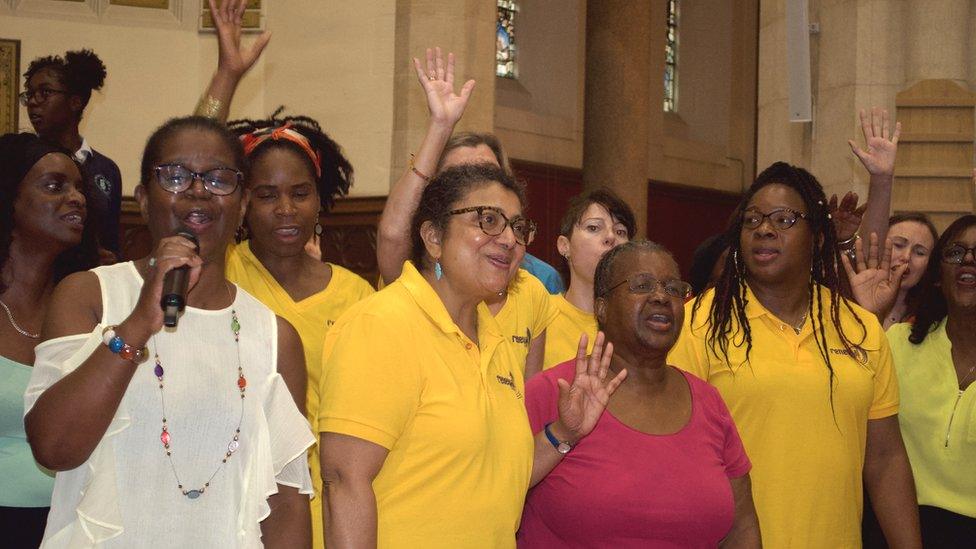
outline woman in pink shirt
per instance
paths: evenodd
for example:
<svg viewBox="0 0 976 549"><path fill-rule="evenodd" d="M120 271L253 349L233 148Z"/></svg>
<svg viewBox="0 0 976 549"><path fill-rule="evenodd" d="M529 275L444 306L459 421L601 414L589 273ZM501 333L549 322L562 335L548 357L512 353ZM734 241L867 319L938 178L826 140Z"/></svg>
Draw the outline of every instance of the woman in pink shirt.
<svg viewBox="0 0 976 549"><path fill-rule="evenodd" d="M678 268L668 250L648 241L633 241L614 248L601 259L595 273L595 314L608 342L613 344L608 378L627 369L627 377L614 394L592 432L580 440L566 440L559 422L559 395L577 375L574 360L541 373L526 384L526 404L533 433L544 431L563 457L553 470L528 492L518 539L519 548L578 547L637 548L760 547L760 531L752 499L748 472L751 467L730 414L715 388L665 363L667 354L677 339L682 325L684 300L691 294L690 285L680 280Z"/></svg>

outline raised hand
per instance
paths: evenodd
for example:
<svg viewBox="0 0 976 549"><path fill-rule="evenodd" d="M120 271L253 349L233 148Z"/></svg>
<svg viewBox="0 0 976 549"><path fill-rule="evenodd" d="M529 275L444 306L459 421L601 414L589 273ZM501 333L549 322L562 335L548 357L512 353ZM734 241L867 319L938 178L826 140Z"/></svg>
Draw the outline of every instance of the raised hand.
<svg viewBox="0 0 976 549"><path fill-rule="evenodd" d="M414 57L413 61L418 78L425 92L430 116L432 122L453 127L461 118L475 84L475 80L468 80L461 88L459 93L455 93L454 84L455 59L453 53L448 54L445 64L441 49L438 47L433 50L429 48L426 51L426 71L422 68L420 60Z"/></svg>
<svg viewBox="0 0 976 549"><path fill-rule="evenodd" d="M575 377L572 384L563 379L558 379L559 391L558 409L560 426L570 441L575 442L589 434L595 426L606 407L610 397L627 375L627 371L623 370L610 380L606 379L613 352L613 343L604 344L605 340L603 332L598 332L591 355L586 356L587 336L582 334L577 352Z"/></svg>
<svg viewBox="0 0 976 549"><path fill-rule="evenodd" d="M898 141L901 131L901 123L895 123L893 134L891 130L891 123L888 111L877 107L873 107L869 116L863 109L858 112L865 141L866 149L860 149L854 140L849 140L849 144L853 152L872 176L893 176Z"/></svg>
<svg viewBox="0 0 976 549"><path fill-rule="evenodd" d="M828 204L829 210L837 235L839 241L846 241L853 237L856 233L861 223L867 204L862 205L858 208L858 195L852 191L848 191L838 205L838 198L836 194L832 195Z"/></svg>
<svg viewBox="0 0 976 549"><path fill-rule="evenodd" d="M902 278L908 266L907 262L893 269L890 266L892 250L892 242L890 238L886 239L883 254L879 254L878 239L876 233L871 233L868 255L865 257L862 240L858 239L855 243L855 255L857 259L857 271L852 267L850 258L845 254L841 254L841 260L846 271L855 300L863 307L881 318L888 314L894 304L901 286Z"/></svg>
<svg viewBox="0 0 976 549"><path fill-rule="evenodd" d="M208 0L218 36L219 52L218 71L240 78L253 66L267 45L271 37L270 32L265 32L260 35L249 48L241 48L242 22L247 0L221 0L218 8L218 0Z"/></svg>

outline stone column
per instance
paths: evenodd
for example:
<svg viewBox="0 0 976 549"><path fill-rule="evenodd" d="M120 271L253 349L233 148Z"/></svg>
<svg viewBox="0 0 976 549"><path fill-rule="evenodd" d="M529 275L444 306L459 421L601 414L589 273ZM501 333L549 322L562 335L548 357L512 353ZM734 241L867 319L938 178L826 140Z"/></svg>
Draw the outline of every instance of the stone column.
<svg viewBox="0 0 976 549"><path fill-rule="evenodd" d="M910 87L921 80L934 79L950 79L961 85L967 85L969 78L969 52L970 0L910 0L905 4L906 54L906 88Z"/></svg>
<svg viewBox="0 0 976 549"><path fill-rule="evenodd" d="M456 87L458 91L467 79L476 79L476 85L463 117L455 130L462 131L491 132L494 124L495 32L496 4L495 0L398 0L396 4L393 109L394 114L390 182L391 186L407 167L410 153L420 145L426 128L427 115L426 98L418 82L411 58L416 57L424 63L425 48L439 46L445 53L454 52L456 60Z"/></svg>
<svg viewBox="0 0 976 549"><path fill-rule="evenodd" d="M646 235L647 221L647 200L650 117L650 85L662 79L651 79L651 39L652 0L601 0L586 2L586 59L584 124L583 181L585 190L605 185L617 193L633 208L637 221L639 235Z"/></svg>

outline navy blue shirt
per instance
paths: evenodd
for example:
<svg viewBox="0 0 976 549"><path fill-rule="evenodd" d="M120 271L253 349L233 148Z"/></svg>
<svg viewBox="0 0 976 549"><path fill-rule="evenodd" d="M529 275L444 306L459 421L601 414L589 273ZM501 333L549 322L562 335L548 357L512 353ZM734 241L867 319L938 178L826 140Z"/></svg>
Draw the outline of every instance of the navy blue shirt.
<svg viewBox="0 0 976 549"><path fill-rule="evenodd" d="M122 181L120 171L115 162L93 149L92 153L80 167L82 175L92 190L90 199L92 203L88 204L88 219L96 219L99 224L98 236L100 246L119 255L120 251L120 223L122 192Z"/></svg>

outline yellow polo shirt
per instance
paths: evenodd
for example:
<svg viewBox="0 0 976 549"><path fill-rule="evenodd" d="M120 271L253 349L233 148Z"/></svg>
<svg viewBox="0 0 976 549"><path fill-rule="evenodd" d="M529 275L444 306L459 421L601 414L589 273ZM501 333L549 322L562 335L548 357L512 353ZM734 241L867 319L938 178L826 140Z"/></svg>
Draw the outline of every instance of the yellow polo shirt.
<svg viewBox="0 0 976 549"><path fill-rule="evenodd" d="M686 304L683 332L668 358L669 362L694 374L718 388L732 414L753 465L751 476L755 504L761 526L764 546L778 548L845 548L861 546L862 476L868 420L892 416L898 412L898 387L888 343L875 317L851 302L857 317L840 303L841 327L856 346L854 356L847 352L829 321L830 291L822 287L828 351L835 376L832 398L829 391L828 370L817 345L809 318L799 334L763 307L748 288L745 313L751 330L752 348L748 363L740 330L730 346L728 363L719 350L707 350L705 337L714 290L707 291L692 324L693 300ZM815 305L810 317L819 315Z"/></svg>
<svg viewBox="0 0 976 549"><path fill-rule="evenodd" d="M898 376L901 395L899 419L901 430L914 475L919 504L933 506L971 517L976 517L976 389L976 383L970 385L960 395L957 375L953 365L950 341L946 333L945 320L919 344L915 345L908 341L912 325L905 322L891 326L887 333Z"/></svg>
<svg viewBox="0 0 976 549"><path fill-rule="evenodd" d="M506 301L500 310L495 314L495 318L508 344L512 345L524 371L524 366L531 341L544 333L560 313L550 298L550 295L538 278L523 269L519 269L508 290Z"/></svg>
<svg viewBox="0 0 976 549"><path fill-rule="evenodd" d="M513 548L530 475L534 445L525 410L522 368L512 346L503 344L502 331L484 304L478 305L478 344L470 340L453 322L438 295L409 262L397 280L344 315L326 336L318 430L353 436L385 447L390 451L372 486L376 497L378 547Z"/></svg>
<svg viewBox="0 0 976 549"><path fill-rule="evenodd" d="M228 248L226 271L227 278L252 295L279 315L289 321L298 333L302 341L308 378L307 384L306 409L307 416L313 427L318 416L319 402L318 386L321 375L321 357L323 341L329 329L342 313L352 305L375 292L369 283L354 273L340 266L331 264L332 276L328 286L321 291L297 302L293 300L272 275L254 255L249 246L249 241ZM321 490L322 486L317 444L309 449L309 464L316 498L310 501L312 520L313 548L320 549L324 547L322 524Z"/></svg>
<svg viewBox="0 0 976 549"><path fill-rule="evenodd" d="M559 313L547 329L545 355L543 369L549 369L576 356L581 334L586 333L588 337L587 352L591 351L598 331L598 325L594 314L581 310L571 303L561 294L548 296Z"/></svg>

